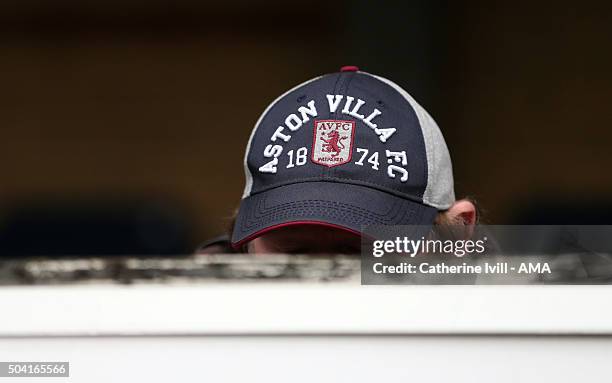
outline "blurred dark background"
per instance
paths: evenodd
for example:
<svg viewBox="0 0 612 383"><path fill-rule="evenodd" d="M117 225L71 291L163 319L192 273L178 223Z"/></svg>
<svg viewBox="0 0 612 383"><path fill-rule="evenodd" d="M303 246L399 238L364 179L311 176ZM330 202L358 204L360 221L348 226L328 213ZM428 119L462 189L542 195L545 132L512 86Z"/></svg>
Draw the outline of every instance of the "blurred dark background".
<svg viewBox="0 0 612 383"><path fill-rule="evenodd" d="M612 10L606 3L575 2L395 1L267 1L123 0L57 1L4 0L0 8L0 256L80 254L166 254L190 252L201 240L224 231L243 190L243 149L258 115L278 94L307 79L349 65L390 78L405 88L434 116L444 133L453 157L457 195L477 198L489 223L612 223L612 109L609 105L612 86Z"/></svg>

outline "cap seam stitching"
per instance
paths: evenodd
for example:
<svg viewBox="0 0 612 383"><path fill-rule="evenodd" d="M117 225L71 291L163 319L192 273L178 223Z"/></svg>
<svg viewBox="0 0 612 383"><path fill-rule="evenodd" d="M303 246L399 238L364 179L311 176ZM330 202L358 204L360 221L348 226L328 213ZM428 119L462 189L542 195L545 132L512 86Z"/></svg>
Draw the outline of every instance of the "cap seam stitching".
<svg viewBox="0 0 612 383"><path fill-rule="evenodd" d="M250 196L254 196L276 188L295 184L313 182L330 182L346 184L369 187L377 191L388 193L394 196L423 204L432 207L437 207L431 205L425 204L421 198L401 193L372 182L356 180L349 178L340 177L320 179L319 177L313 177L309 178L304 178L275 184L251 194Z"/></svg>

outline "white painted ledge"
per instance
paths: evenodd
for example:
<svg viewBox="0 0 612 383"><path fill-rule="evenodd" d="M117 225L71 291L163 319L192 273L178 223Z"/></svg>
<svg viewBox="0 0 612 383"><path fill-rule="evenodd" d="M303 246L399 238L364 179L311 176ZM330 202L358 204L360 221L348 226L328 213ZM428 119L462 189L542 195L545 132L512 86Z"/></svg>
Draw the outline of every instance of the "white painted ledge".
<svg viewBox="0 0 612 383"><path fill-rule="evenodd" d="M557 335L612 334L612 287L604 286L364 286L342 283L317 284L295 283L211 283L194 285L138 285L132 286L100 285L20 287L0 287L0 337L29 336L152 335L311 334L362 334L366 335L389 334L544 334Z"/></svg>

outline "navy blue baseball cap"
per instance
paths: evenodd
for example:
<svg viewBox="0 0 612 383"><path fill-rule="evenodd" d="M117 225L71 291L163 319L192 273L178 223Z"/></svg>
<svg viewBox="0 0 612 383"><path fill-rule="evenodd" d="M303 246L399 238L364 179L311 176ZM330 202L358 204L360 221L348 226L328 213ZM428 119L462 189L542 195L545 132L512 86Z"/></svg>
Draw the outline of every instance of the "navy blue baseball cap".
<svg viewBox="0 0 612 383"><path fill-rule="evenodd" d="M358 234L369 225L431 225L439 211L449 208L455 200L450 156L441 132L434 120L406 91L387 79L361 71L356 66L342 67L340 72L320 76L292 88L271 103L257 121L248 142L244 160L246 183L231 239L232 246L238 247L268 231L291 225L314 224L339 228Z"/></svg>

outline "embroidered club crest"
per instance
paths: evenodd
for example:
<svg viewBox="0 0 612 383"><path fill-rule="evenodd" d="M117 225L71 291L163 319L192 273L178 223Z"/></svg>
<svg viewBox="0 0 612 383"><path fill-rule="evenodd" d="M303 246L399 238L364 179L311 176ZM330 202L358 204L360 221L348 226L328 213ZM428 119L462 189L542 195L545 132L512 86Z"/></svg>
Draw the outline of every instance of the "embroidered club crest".
<svg viewBox="0 0 612 383"><path fill-rule="evenodd" d="M314 123L314 134L312 156L312 162L329 167L341 165L350 161L352 156L352 149L355 127L355 121L333 120L316 120Z"/></svg>

